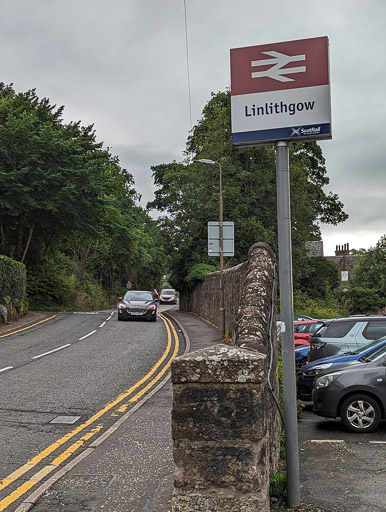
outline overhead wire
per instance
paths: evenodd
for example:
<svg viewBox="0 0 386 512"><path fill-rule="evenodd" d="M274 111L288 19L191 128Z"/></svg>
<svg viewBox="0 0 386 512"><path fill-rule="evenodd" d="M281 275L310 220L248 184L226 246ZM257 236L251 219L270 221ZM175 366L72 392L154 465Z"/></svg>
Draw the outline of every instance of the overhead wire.
<svg viewBox="0 0 386 512"><path fill-rule="evenodd" d="M186 51L187 73L188 95L189 108L189 112L190 130L192 130L192 117L191 96L190 75L189 53L188 36L187 12L186 4L186 0L184 0L184 10L185 32L185 41Z"/></svg>

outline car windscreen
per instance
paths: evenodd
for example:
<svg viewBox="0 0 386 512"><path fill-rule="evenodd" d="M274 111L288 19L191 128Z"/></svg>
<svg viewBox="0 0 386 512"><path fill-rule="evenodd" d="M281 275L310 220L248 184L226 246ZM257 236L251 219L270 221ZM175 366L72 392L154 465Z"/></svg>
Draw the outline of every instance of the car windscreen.
<svg viewBox="0 0 386 512"><path fill-rule="evenodd" d="M124 300L129 301L153 301L153 297L151 293L149 292L143 292L127 291L124 297Z"/></svg>
<svg viewBox="0 0 386 512"><path fill-rule="evenodd" d="M161 295L163 295L170 296L175 295L175 290L171 289L164 289L166 290L162 290Z"/></svg>
<svg viewBox="0 0 386 512"><path fill-rule="evenodd" d="M367 362L371 362L381 357L385 357L386 355L386 345L383 345L383 346L371 353L371 354L364 356L365 357Z"/></svg>
<svg viewBox="0 0 386 512"><path fill-rule="evenodd" d="M380 338L369 343L364 346L360 347L352 352L352 354L359 354L367 351L373 347L374 347L383 341L385 341L386 343L386 336L382 338Z"/></svg>

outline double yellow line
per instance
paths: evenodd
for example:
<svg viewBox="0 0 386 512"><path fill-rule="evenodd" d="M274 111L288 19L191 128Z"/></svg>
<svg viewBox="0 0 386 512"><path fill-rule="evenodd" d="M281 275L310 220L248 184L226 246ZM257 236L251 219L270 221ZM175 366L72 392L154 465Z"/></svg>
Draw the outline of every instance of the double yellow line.
<svg viewBox="0 0 386 512"><path fill-rule="evenodd" d="M10 474L0 482L0 490L2 490L28 472L75 436L97 422L100 418L115 407L120 406L109 416L117 416L121 413L125 412L131 403L136 402L148 391L154 386L169 369L172 361L178 353L179 347L179 342L177 333L171 321L167 318L160 314L160 317L164 322L167 332L167 345L165 350L161 357L148 373L140 380L131 387L109 403L85 422L58 440L53 443L44 450L32 458L25 464ZM103 429L104 425L99 423L90 430L86 432L83 436L61 453L50 463L45 466L26 481L11 493L0 501L0 511L4 510L32 488L46 476L57 468L80 448L92 437ZM141 388L135 395L131 396L138 388ZM128 399L126 403L121 403L126 399ZM144 387L140 387L148 382ZM174 349L173 346L173 337L174 339Z"/></svg>

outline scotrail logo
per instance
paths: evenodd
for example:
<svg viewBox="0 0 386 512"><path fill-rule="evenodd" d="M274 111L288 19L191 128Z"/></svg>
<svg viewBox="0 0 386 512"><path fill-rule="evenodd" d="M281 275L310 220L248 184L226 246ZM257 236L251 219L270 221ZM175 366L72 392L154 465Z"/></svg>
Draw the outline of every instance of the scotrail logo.
<svg viewBox="0 0 386 512"><path fill-rule="evenodd" d="M297 128L292 128L292 131L290 135L292 137L297 136L301 137L302 136L319 135L321 132L321 126L312 126L314 127L304 128L301 127Z"/></svg>
<svg viewBox="0 0 386 512"><path fill-rule="evenodd" d="M282 82L294 81L294 79L283 75L286 75L306 72L306 66L283 68L288 64L292 62L304 61L306 58L306 54L292 56L286 55L282 53L274 51L261 52L273 58L254 61L251 61L251 66L256 67L272 65L270 68L264 71L258 71L250 73L252 78L260 78L267 77Z"/></svg>

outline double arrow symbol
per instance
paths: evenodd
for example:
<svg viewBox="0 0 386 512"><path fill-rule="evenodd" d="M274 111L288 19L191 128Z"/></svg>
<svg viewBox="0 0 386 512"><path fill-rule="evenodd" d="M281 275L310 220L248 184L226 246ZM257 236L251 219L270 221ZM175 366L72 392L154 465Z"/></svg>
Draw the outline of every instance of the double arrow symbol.
<svg viewBox="0 0 386 512"><path fill-rule="evenodd" d="M283 75L306 72L306 66L294 67L282 69L289 63L292 62L304 61L307 57L304 55L289 56L275 51L268 51L263 53L274 58L254 61L251 61L251 66L254 67L273 65L265 71L259 71L250 73L252 78L258 78L267 77L282 82L295 81L293 79Z"/></svg>

